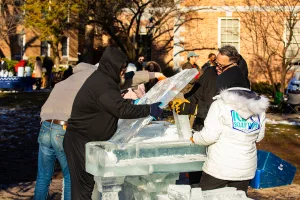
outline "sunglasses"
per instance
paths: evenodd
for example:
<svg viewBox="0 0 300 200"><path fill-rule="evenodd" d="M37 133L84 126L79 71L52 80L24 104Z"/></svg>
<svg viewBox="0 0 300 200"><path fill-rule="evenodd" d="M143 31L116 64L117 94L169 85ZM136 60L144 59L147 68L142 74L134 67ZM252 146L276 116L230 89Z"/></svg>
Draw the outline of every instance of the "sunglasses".
<svg viewBox="0 0 300 200"><path fill-rule="evenodd" d="M227 65L222 65L215 61L216 64L218 69L222 70L223 71L227 68L231 66L231 65L235 63L231 63Z"/></svg>

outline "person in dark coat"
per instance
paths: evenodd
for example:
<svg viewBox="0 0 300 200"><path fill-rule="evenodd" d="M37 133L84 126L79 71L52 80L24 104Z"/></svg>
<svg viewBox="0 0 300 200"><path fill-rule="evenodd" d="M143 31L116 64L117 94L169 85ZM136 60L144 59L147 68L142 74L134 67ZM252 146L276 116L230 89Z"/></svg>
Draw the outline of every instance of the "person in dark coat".
<svg viewBox="0 0 300 200"><path fill-rule="evenodd" d="M6 62L3 57L1 57L0 62L0 71L3 70L8 70L8 66Z"/></svg>
<svg viewBox="0 0 300 200"><path fill-rule="evenodd" d="M224 90L233 87L241 87L250 89L250 86L248 78L246 78L247 73L248 75L247 65L245 61L242 57L237 51L235 47L228 45L226 45L219 49L219 55L218 53L216 64L217 62L217 72L219 76L217 78L216 85L216 89L218 93L222 90Z"/></svg>
<svg viewBox="0 0 300 200"><path fill-rule="evenodd" d="M204 124L203 124L209 109L210 105L212 104L213 100L212 98L216 95L216 84L217 74L216 67L208 67L198 81L195 83L193 87L188 93L184 94L184 97L190 102L190 106L191 106L190 110L188 113L189 115L197 113L196 114L196 118L193 127L194 130L199 131L201 130Z"/></svg>
<svg viewBox="0 0 300 200"><path fill-rule="evenodd" d="M243 57L239 54L239 59L237 63L237 64L245 78L246 78L248 86L247 84L247 88L250 88L250 82L248 78L248 67L246 62Z"/></svg>
<svg viewBox="0 0 300 200"><path fill-rule="evenodd" d="M43 63L42 67L46 69L45 77L46 81L46 83L45 87L49 89L50 88L51 88L52 72L52 68L53 70L54 63L52 59L46 55L43 61Z"/></svg>
<svg viewBox="0 0 300 200"><path fill-rule="evenodd" d="M213 100L212 97L214 96L222 90L233 87L240 87L249 88L248 80L245 77L238 64L240 57L235 47L227 45L219 49L216 62L217 67L208 68L200 78L198 82L194 85L190 92L187 93L183 96L190 102L185 102L179 99L178 102L173 101L173 104L177 104L178 109L180 106L179 113L185 115L196 114L201 118L205 119L209 108Z"/></svg>
<svg viewBox="0 0 300 200"><path fill-rule="evenodd" d="M216 62L215 64L216 59L216 55L214 53L210 53L208 56L208 60L209 59L201 68L202 72L204 72L207 68L216 66Z"/></svg>
<svg viewBox="0 0 300 200"><path fill-rule="evenodd" d="M184 97L190 102L185 105L185 110L180 114L191 115L197 115L193 124L193 130L199 131L203 128L205 119L207 115L209 108L213 101L213 98L216 94L216 83L217 73L215 67L210 67L205 70L203 74L195 83L192 88L188 93L184 94ZM190 185L199 184L202 172L200 170L195 172L189 172L189 181Z"/></svg>
<svg viewBox="0 0 300 200"><path fill-rule="evenodd" d="M246 80L237 64L239 60L239 55L237 51L234 47L228 45L221 48L220 47L216 62L217 67L210 67L205 70L203 75L200 77L199 81L195 83L192 89L187 93L183 96L190 102L185 102L181 100L173 100L173 105L177 104L177 113L183 115L196 115L196 118L193 127L194 130L199 131L204 127L204 121L208 113L210 107L213 102L213 97L222 90L233 87L243 87L247 88L247 80ZM189 180L191 185L198 184L200 180L201 176L201 172L190 172L189 175ZM171 107L176 109L176 106Z"/></svg>
<svg viewBox="0 0 300 200"><path fill-rule="evenodd" d="M73 68L70 64L68 68L68 69L64 71L62 80L65 80L66 79L73 74Z"/></svg>
<svg viewBox="0 0 300 200"><path fill-rule="evenodd" d="M92 141L107 141L114 135L117 129L118 118L127 119L142 118L150 115L157 118L163 111L159 107L160 102L149 105L133 105L131 100L126 100L121 97L120 86L125 80L124 76L127 65L127 58L120 50L114 47L107 47L100 60L98 69L89 76L80 89L77 94L74 101L63 144L69 166L71 179L71 198L74 200L84 200L91 199L92 192L94 187L94 180L93 176L85 171L85 144Z"/></svg>
<svg viewBox="0 0 300 200"><path fill-rule="evenodd" d="M143 65L145 58L143 55L139 55L137 62L135 63L136 69L136 71L142 71L143 69Z"/></svg>
<svg viewBox="0 0 300 200"><path fill-rule="evenodd" d="M147 62L145 69L146 71L153 72L161 72L161 68L158 63L157 63L154 61L151 61ZM155 79L150 80L148 83L145 83L145 92L147 93L159 80L155 78Z"/></svg>

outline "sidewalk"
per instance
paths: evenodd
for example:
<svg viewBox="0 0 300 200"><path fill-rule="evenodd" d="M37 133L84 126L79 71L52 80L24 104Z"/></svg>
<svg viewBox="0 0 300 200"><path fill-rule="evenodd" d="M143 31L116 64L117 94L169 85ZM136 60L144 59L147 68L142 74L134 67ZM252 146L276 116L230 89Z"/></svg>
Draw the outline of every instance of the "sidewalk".
<svg viewBox="0 0 300 200"><path fill-rule="evenodd" d="M34 192L35 182L23 182L25 183L21 183L9 185L0 185L0 199L3 200L12 200L10 199L19 200L25 200L32 199ZM62 180L56 179L55 181L54 179L50 185L49 196L48 200L60 200L61 198Z"/></svg>

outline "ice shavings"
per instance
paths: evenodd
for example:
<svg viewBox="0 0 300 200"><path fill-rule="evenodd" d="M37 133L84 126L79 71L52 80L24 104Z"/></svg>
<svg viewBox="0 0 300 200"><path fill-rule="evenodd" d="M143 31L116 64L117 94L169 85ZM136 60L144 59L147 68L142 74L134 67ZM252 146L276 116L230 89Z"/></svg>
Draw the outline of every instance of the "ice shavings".
<svg viewBox="0 0 300 200"><path fill-rule="evenodd" d="M179 136L177 132L177 128L173 125L174 126L170 126L167 128L166 129L163 136L156 137L148 139L145 139L140 142L146 143L157 142L163 142L174 141L179 140Z"/></svg>
<svg viewBox="0 0 300 200"><path fill-rule="evenodd" d="M117 157L113 152L114 151L108 151L110 152L105 152L106 154L105 153L106 158L105 159L107 164L112 164L110 165L117 163L118 160Z"/></svg>
<svg viewBox="0 0 300 200"><path fill-rule="evenodd" d="M168 164L185 163L199 161L204 161L206 160L206 156L202 154L197 154L189 155L191 154L188 154L184 155L164 156L157 157L139 158L121 160L115 164L109 163L106 164L106 167L122 167L129 166L134 165L132 166L138 165L142 165L161 164Z"/></svg>
<svg viewBox="0 0 300 200"><path fill-rule="evenodd" d="M160 121L158 121L155 123L152 122L151 124L147 125L143 128L141 130L136 136L129 141L129 143L135 143L144 141L151 138L161 137L165 137L166 136L166 132L170 126L174 127L174 125L169 124L171 123Z"/></svg>
<svg viewBox="0 0 300 200"><path fill-rule="evenodd" d="M169 185L168 192L168 196L170 200L250 200L252 199L247 197L244 191L236 190L236 188L226 187L218 189L203 191L199 188L193 188L191 189L189 185Z"/></svg>

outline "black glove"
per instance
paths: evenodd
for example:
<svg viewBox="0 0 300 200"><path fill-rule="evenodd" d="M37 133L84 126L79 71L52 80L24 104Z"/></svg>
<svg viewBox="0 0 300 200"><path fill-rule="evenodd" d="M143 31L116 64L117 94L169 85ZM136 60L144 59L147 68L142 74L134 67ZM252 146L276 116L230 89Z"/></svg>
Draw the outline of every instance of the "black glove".
<svg viewBox="0 0 300 200"><path fill-rule="evenodd" d="M159 117L162 113L164 111L158 106L163 102L156 102L158 103L154 103L150 105L150 115L155 118Z"/></svg>
<svg viewBox="0 0 300 200"><path fill-rule="evenodd" d="M195 111L196 112L194 107L189 103L187 102L185 102L179 105L180 106L175 106L175 112L180 115L195 115Z"/></svg>

